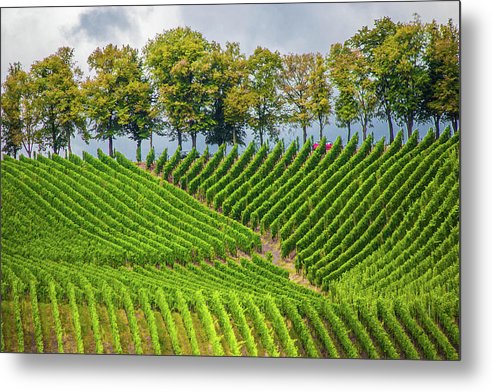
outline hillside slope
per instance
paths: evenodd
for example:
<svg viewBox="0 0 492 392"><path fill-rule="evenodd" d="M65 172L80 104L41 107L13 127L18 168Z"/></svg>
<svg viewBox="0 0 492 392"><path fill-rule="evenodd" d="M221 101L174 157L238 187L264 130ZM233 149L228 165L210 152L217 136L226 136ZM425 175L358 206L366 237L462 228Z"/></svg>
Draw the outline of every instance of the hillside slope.
<svg viewBox="0 0 492 392"><path fill-rule="evenodd" d="M446 132L436 141L431 132L419 143L416 135L402 146L401 133L390 147L367 140L358 149L356 138L343 148L339 139L328 153L305 144L299 151L294 143L284 151L283 144L257 150L252 145L239 157L235 148L225 157L222 147L214 157L167 161L164 180L145 172L118 153L115 160L99 152L99 159L86 154L82 157L2 160L2 351L24 352L123 353L137 354L320 357L337 358L458 359L460 350L459 311L459 161L458 157L459 135ZM283 264L295 263L298 270L325 291L319 292L293 282L287 271L255 253L262 250L261 238L254 228L279 241ZM215 212L206 205L207 201L220 212ZM195 199L175 185L183 186Z"/></svg>

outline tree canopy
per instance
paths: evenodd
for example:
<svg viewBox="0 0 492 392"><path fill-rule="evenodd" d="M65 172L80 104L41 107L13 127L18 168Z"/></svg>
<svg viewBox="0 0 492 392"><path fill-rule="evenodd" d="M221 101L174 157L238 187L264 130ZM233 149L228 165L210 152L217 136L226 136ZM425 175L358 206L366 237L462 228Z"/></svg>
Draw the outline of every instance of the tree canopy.
<svg viewBox="0 0 492 392"><path fill-rule="evenodd" d="M196 147L196 140L197 134L215 124L212 115L212 106L217 87L213 82L212 63L212 51L213 45L206 40L202 34L189 28L178 27L164 32L148 42L144 49L145 60L157 92L161 110L164 114L169 131L169 136L176 138L181 148L183 138L189 135L192 140L193 147Z"/></svg>
<svg viewBox="0 0 492 392"><path fill-rule="evenodd" d="M285 129L301 129L304 142L310 128L318 128L320 141L325 128L333 116L336 126L347 128L349 140L353 131L361 131L364 140L375 119L382 119L388 123L389 142L394 139L394 124L406 128L409 138L416 124L432 121L437 135L442 122L451 122L455 132L459 126L460 93L459 30L450 19L447 24L423 23L417 15L409 22L394 22L388 17L376 19L372 26L363 26L344 42L332 44L327 53L284 54L259 46L248 56L242 52L238 42L227 42L222 46L189 27L182 27L166 30L149 40L141 52L127 45L119 47L113 44L95 49L87 59L90 74L84 81L80 67L74 62L74 48L61 47L54 54L33 63L27 71L18 63L10 64L7 76L2 85L2 151L15 157L23 149L29 157L37 145L39 152L49 148L58 155L62 149L71 152L71 139L78 133L87 141L92 138L109 142L109 154L113 154L113 140L121 136L136 141L138 157L142 141L149 139L151 149L153 133L163 134L176 141L181 149L184 141L191 139L192 147L196 148L198 134L204 135L206 144L244 144L249 130L260 144L280 138Z"/></svg>
<svg viewBox="0 0 492 392"><path fill-rule="evenodd" d="M116 45L110 44L103 48L96 48L88 58L89 68L96 73L92 78L87 78L83 85L85 101L85 109L87 116L91 121L91 130L95 139L109 141L109 154L113 156L113 138L127 134L131 139L137 141L137 149L142 140L149 138L157 116L152 104L151 96L152 92L151 87L144 76L142 63L138 56L138 51L130 46L123 46L119 49Z"/></svg>
<svg viewBox="0 0 492 392"><path fill-rule="evenodd" d="M87 138L85 118L83 114L82 96L79 83L82 74L80 68L76 66L74 60L74 48L62 47L55 53L40 61L34 63L31 68L36 97L35 99L41 118L42 125L41 130L44 139L57 155L61 149L66 147L71 151L70 139L78 130L86 140Z"/></svg>
<svg viewBox="0 0 492 392"><path fill-rule="evenodd" d="M40 119L40 115L38 107L35 100L35 95L34 86L31 75L23 70L20 63L15 63L10 65L7 77L3 84L2 105L2 150L6 153L15 157L20 149L24 148L30 158L34 144L41 142L41 136L38 126Z"/></svg>

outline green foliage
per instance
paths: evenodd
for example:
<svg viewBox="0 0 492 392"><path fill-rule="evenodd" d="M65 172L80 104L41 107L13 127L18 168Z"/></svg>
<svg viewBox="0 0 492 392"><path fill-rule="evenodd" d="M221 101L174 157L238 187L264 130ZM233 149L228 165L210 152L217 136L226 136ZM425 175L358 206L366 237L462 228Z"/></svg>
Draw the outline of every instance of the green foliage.
<svg viewBox="0 0 492 392"><path fill-rule="evenodd" d="M75 291L74 285L72 283L68 283L67 288L67 293L71 310L71 315L73 319L74 326L76 338L77 348L77 353L84 354L84 347L80 319L79 313L76 300Z"/></svg>
<svg viewBox="0 0 492 392"><path fill-rule="evenodd" d="M31 302L31 309L34 328L34 333L36 348L38 353L43 353L44 351L43 333L41 323L39 307L38 300L37 287L38 283L35 279L31 278L29 282L29 294Z"/></svg>
<svg viewBox="0 0 492 392"><path fill-rule="evenodd" d="M63 343L63 333L58 306L58 303L55 283L52 281L50 281L48 287L49 292L49 296L52 307L53 317L55 324L55 329L57 340L58 350L59 354L64 352Z"/></svg>
<svg viewBox="0 0 492 392"><path fill-rule="evenodd" d="M252 335L252 332L248 324L243 307L241 304L237 295L235 292L229 292L227 295L229 300L227 306L232 318L234 321L241 335L244 340L244 344L247 350L247 354L251 356L258 356L256 344Z"/></svg>
<svg viewBox="0 0 492 392"><path fill-rule="evenodd" d="M172 173L173 181L175 185L179 184L182 177L190 167L192 163L195 159L197 155L198 154L196 149L192 147L192 149L186 156L183 160L181 160Z"/></svg>
<svg viewBox="0 0 492 392"><path fill-rule="evenodd" d="M121 345L120 335L115 309L115 305L118 305L115 300L115 295L111 287L104 283L102 289L102 296L107 310L112 332L113 342L113 346L115 353L120 354L123 352Z"/></svg>
<svg viewBox="0 0 492 392"><path fill-rule="evenodd" d="M167 162L168 156L167 148L165 148L159 157L156 163L155 172L158 175L162 173L165 163Z"/></svg>
<svg viewBox="0 0 492 392"><path fill-rule="evenodd" d="M371 121L374 116L377 105L377 99L375 83L371 76L371 71L370 64L360 51L351 48L347 43L341 44L338 43L331 46L328 62L330 70L330 76L333 83L339 91L339 97L335 106L337 113L337 117L341 124L350 124L355 118L360 123L364 141L367 136L367 130L371 125Z"/></svg>
<svg viewBox="0 0 492 392"><path fill-rule="evenodd" d="M12 282L12 298L14 305L14 310L15 324L17 343L17 351L23 353L25 348L24 341L24 335L22 321L21 306L20 302L19 289L19 285L20 283L17 278L14 278ZM2 342L6 339L2 336Z"/></svg>
<svg viewBox="0 0 492 392"><path fill-rule="evenodd" d="M140 288L139 293L139 302L143 309L148 325L152 344L153 350L155 355L161 355L161 346L159 340L155 318L153 310L151 307L146 290Z"/></svg>
<svg viewBox="0 0 492 392"><path fill-rule="evenodd" d="M455 131L457 130L457 122L459 118L460 77L459 54L459 32L456 26L453 25L451 21L444 25L439 25L435 21L425 26L426 31L429 38L423 57L429 73L430 83L424 87L426 108L421 112L420 117L425 119L429 116L433 118L437 134L439 134L439 120L444 119L451 120Z"/></svg>
<svg viewBox="0 0 492 392"><path fill-rule="evenodd" d="M189 341L191 345L191 351L192 355L200 355L200 350L198 344L194 327L190 312L188 306L185 299L179 289L176 293L176 303L177 309L181 315L183 319L184 324Z"/></svg>
<svg viewBox="0 0 492 392"><path fill-rule="evenodd" d="M280 80L280 85L289 109L288 122L299 125L303 131L303 143L306 143L307 137L307 128L311 125L314 116L310 109L311 100L310 91L311 86L310 81L311 74L313 71L315 63L315 56L312 54L290 54L282 56L282 66Z"/></svg>
<svg viewBox="0 0 492 392"><path fill-rule="evenodd" d="M136 160L139 164L142 160L141 147L141 145L140 143L137 147L136 154Z"/></svg>
<svg viewBox="0 0 492 392"><path fill-rule="evenodd" d="M79 87L82 71L75 65L74 56L74 49L67 47L60 47L56 53L40 61L34 63L31 68L34 86L36 93L35 104L38 108L41 121L41 133L43 142L53 149L54 154L58 154L61 148L67 148L71 152L70 140L77 131L82 134L84 140L88 140L89 136L86 130L85 117L83 113L84 98Z"/></svg>
<svg viewBox="0 0 492 392"><path fill-rule="evenodd" d="M214 95L218 88L214 83L210 73L212 66L212 51L213 45L206 40L201 33L192 30L188 27L178 27L159 34L144 47L143 51L145 58L146 65L150 71L153 83L157 90L159 103L167 122L168 134L174 138L178 138L178 146L182 147L182 134L191 136L193 147L196 147L196 135L215 123L209 108L213 105Z"/></svg>
<svg viewBox="0 0 492 392"><path fill-rule="evenodd" d="M85 109L87 117L91 120L91 130L96 140L109 140L109 155L113 155L112 141L119 136L127 135L139 145L141 141L149 138L152 130L157 124L156 119L157 113L151 102L152 89L150 84L144 75L142 63L138 56L138 51L127 45L120 47L110 44L105 47L95 49L88 58L89 69L95 72L94 76L83 83L82 88L85 99Z"/></svg>
<svg viewBox="0 0 492 392"><path fill-rule="evenodd" d="M168 303L162 290L159 288L156 295L156 302L161 313L167 329L169 333L173 350L176 355L182 355L182 349L179 340L178 334L174 320L170 309Z"/></svg>
<svg viewBox="0 0 492 392"><path fill-rule="evenodd" d="M162 130L181 147L183 140L190 138L195 149L198 134L204 134L207 144L243 145L248 126L262 145L268 139L277 140L281 134L281 126L287 123L302 129L305 143L309 126L317 122L320 140L333 112L337 125L347 128L349 141L355 123L359 123L364 140L375 117L388 121L389 143L394 140L393 122L406 127L410 137L417 121L424 123L432 119L437 135L443 121L451 122L454 131L458 131L460 91L459 29L451 20L444 24L422 22L417 15L411 22L394 22L388 17L377 18L371 27L364 26L346 41L332 45L329 53L281 54L259 46L247 59L237 42L227 42L224 47L188 27L180 27L164 31L148 41L140 56L137 50L126 45L119 47L113 44L94 50L87 60L92 75L83 82L81 69L74 62L74 49L62 46L53 54L32 64L29 71L24 71L18 62L11 64L2 87L2 151L15 157L22 147L30 158L36 145L41 152L48 148L58 155L64 148L67 155L71 152L71 139L79 133L86 142L91 138L109 141L109 154L113 156L113 140L125 135L137 142L137 148L154 133L163 134Z"/></svg>
<svg viewBox="0 0 492 392"><path fill-rule="evenodd" d="M211 314L206 304L205 299L201 291L199 291L194 295L194 300L195 308L201 320L210 343L212 348L212 354L215 356L224 356L224 350L219 338L215 329L214 322Z"/></svg>
<svg viewBox="0 0 492 392"><path fill-rule="evenodd" d="M290 54L282 56L282 67L280 79L280 88L283 93L288 114L286 120L293 125L298 125L303 131L303 143L307 142L307 129L314 121L318 121L320 136L320 140L323 136L323 128L328 122L329 115L331 114L331 87L328 82L327 68L322 55L318 53L314 54L310 53L304 54Z"/></svg>
<svg viewBox="0 0 492 392"><path fill-rule="evenodd" d="M306 143L298 153L294 143L284 153L280 142L269 152L265 145L256 152L252 144L238 159L237 148L224 158L225 145L211 160L200 158L177 160L169 174L181 173L179 184L198 182L222 204L222 209L238 220L246 217L237 213L242 208L258 221L260 215L279 236L281 253L297 251L296 268L326 292L322 293L294 282L300 278L279 266L275 243L265 259L253 252L262 246L258 235L227 216L212 211L175 186L140 169L118 152L113 159L98 151L99 160L90 155L29 159L5 158L2 162L2 298L14 315L5 328L16 332L4 348L21 350L24 338L33 332L38 351L46 351L45 342L56 341L64 351L91 352L152 352L184 354L295 356L358 358L458 359L460 349L459 312L459 134L446 130L438 137L431 131L420 141L416 131L404 146L401 131L387 148L382 140L374 144L370 135L359 149L356 136L343 149L339 138L329 152ZM61 308L69 309L74 328L64 328ZM46 334L44 314L46 307L53 320L52 330ZM34 330L24 330L25 318L32 316ZM89 335L95 340L84 347Z"/></svg>
<svg viewBox="0 0 492 392"><path fill-rule="evenodd" d="M428 73L423 61L423 57L426 44L425 28L419 19L415 18L412 22L405 24L398 24L394 32L388 35L386 39L374 50L375 66L377 73L385 75L391 82L387 93L388 99L391 104L391 109L399 123L407 127L408 137L411 136L414 122L425 108L424 99L425 88L430 82Z"/></svg>
<svg viewBox="0 0 492 392"><path fill-rule="evenodd" d="M155 151L153 147L152 146L146 158L146 166L149 171L151 167L155 162Z"/></svg>
<svg viewBox="0 0 492 392"><path fill-rule="evenodd" d="M9 64L8 74L2 86L3 87L1 104L2 122L2 151L14 157L23 146L30 158L33 151L34 144L42 142L42 136L39 127L41 120L39 101L36 94L36 88L32 74L25 72L22 68L20 63Z"/></svg>
<svg viewBox="0 0 492 392"><path fill-rule="evenodd" d="M332 87L329 82L328 73L328 68L325 60L321 54L317 53L316 52L313 67L309 76L309 93L311 98L309 104L309 108L313 116L319 127L319 139L323 139L323 127L329 124L329 119L332 113L332 105L331 101L332 95Z"/></svg>
<svg viewBox="0 0 492 392"><path fill-rule="evenodd" d="M181 158L181 149L178 145L178 147L173 155L169 158L164 165L162 173L163 173L163 178L164 180L168 180L169 176L174 169L178 165ZM166 152L167 154L167 149Z"/></svg>
<svg viewBox="0 0 492 392"><path fill-rule="evenodd" d="M247 66L245 55L240 52L239 44L227 42L226 46L223 50L218 43L214 43L211 55L211 81L217 88L213 96L212 113L213 123L206 133L205 143L210 144L216 144L220 146L221 144L241 145L245 144L244 140L246 136L245 126L247 125L247 114L248 106L243 104L248 101L237 103L237 98L242 98L240 92L242 88L247 82L248 77Z"/></svg>
<svg viewBox="0 0 492 392"><path fill-rule="evenodd" d="M266 313L272 324L273 328L281 343L285 353L285 356L290 357L298 357L298 351L294 342L290 336L289 332L287 327L279 309L276 304L274 299L267 295L264 300L265 313Z"/></svg>
<svg viewBox="0 0 492 392"><path fill-rule="evenodd" d="M262 146L266 137L276 140L279 134L279 126L285 121L284 104L283 99L278 90L278 86L280 82L280 74L282 66L281 55L277 52L272 52L266 48L257 47L254 52L247 60L247 67L250 76L246 84L234 97L237 106L244 107L236 111L246 112L248 124L258 139Z"/></svg>
<svg viewBox="0 0 492 392"><path fill-rule="evenodd" d="M269 357L279 357L280 355L279 351L275 344L273 337L273 332L267 325L265 316L251 297L252 296L246 296L244 301L247 309L253 321L254 326L260 336L260 339ZM256 353L256 346L255 348L254 348Z"/></svg>

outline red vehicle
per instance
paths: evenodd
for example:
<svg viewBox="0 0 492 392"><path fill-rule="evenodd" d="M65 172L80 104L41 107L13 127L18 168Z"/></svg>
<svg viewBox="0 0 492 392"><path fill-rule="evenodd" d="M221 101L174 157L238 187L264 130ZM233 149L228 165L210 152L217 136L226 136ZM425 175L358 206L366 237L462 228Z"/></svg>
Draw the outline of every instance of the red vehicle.
<svg viewBox="0 0 492 392"><path fill-rule="evenodd" d="M326 148L326 151L328 151L333 147L333 143L329 142L325 144ZM319 142L317 142L313 144L313 150L314 150L319 147Z"/></svg>

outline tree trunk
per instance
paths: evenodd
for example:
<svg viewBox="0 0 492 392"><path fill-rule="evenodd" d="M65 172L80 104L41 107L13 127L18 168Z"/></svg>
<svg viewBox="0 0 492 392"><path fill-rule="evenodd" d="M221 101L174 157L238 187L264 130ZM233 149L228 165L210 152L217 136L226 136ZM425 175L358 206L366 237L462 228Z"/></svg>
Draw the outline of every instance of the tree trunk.
<svg viewBox="0 0 492 392"><path fill-rule="evenodd" d="M140 163L142 159L141 154L141 142L143 142L139 139L138 141L137 139L137 147L136 154L137 162Z"/></svg>
<svg viewBox="0 0 492 392"><path fill-rule="evenodd" d="M452 121L453 132L456 133L458 130L458 118L457 116L453 116Z"/></svg>
<svg viewBox="0 0 492 392"><path fill-rule="evenodd" d="M237 143L237 137L236 130L234 127L233 132L233 145L236 145Z"/></svg>
<svg viewBox="0 0 492 392"><path fill-rule="evenodd" d="M323 117L324 116L320 115L318 117L319 127L319 129L320 141L323 137L323 132L324 126L323 121Z"/></svg>
<svg viewBox="0 0 492 392"><path fill-rule="evenodd" d="M182 148L182 134L181 130L177 130L177 133L178 145L180 148L181 150Z"/></svg>
<svg viewBox="0 0 492 392"><path fill-rule="evenodd" d="M22 144L27 153L29 158L31 158L31 156L33 149L33 145L29 143L29 141L26 143L23 142ZM14 152L15 154L15 149Z"/></svg>
<svg viewBox="0 0 492 392"><path fill-rule="evenodd" d="M259 134L260 138L260 146L264 145L263 144L263 132L260 128Z"/></svg>
<svg viewBox="0 0 492 392"><path fill-rule="evenodd" d="M68 150L69 156L72 152L71 145L71 136L69 131L67 131L67 138L68 146Z"/></svg>
<svg viewBox="0 0 492 392"><path fill-rule="evenodd" d="M303 144L305 144L307 140L307 128L305 125L302 127L303 133Z"/></svg>
<svg viewBox="0 0 492 392"><path fill-rule="evenodd" d="M150 135L150 139L149 137L150 143L150 149L154 148L153 147L153 133L151 130Z"/></svg>
<svg viewBox="0 0 492 392"><path fill-rule="evenodd" d="M412 136L413 128L413 117L412 117L408 119L407 120L407 127L408 139Z"/></svg>
<svg viewBox="0 0 492 392"><path fill-rule="evenodd" d="M390 110L386 110L386 114L388 123L389 132L390 144L394 141L394 133L393 124L391 116L391 112Z"/></svg>
<svg viewBox="0 0 492 392"><path fill-rule="evenodd" d="M349 121L347 124L348 135L347 133L347 144L350 140L351 136L351 124Z"/></svg>
<svg viewBox="0 0 492 392"><path fill-rule="evenodd" d="M367 134L367 126L365 123L362 128L363 140L364 141L366 140Z"/></svg>
<svg viewBox="0 0 492 392"><path fill-rule="evenodd" d="M54 154L58 154L59 150L58 148L58 144L56 138L56 129L54 123L51 124L52 128L52 132L53 148Z"/></svg>
<svg viewBox="0 0 492 392"><path fill-rule="evenodd" d="M113 157L113 138L111 137L109 137L109 156L112 157Z"/></svg>
<svg viewBox="0 0 492 392"><path fill-rule="evenodd" d="M192 148L195 148L196 150L196 146L197 136L196 132L191 132L192 144Z"/></svg>
<svg viewBox="0 0 492 392"><path fill-rule="evenodd" d="M434 116L433 119L434 119L435 133L436 139L439 138L440 134L440 116Z"/></svg>

